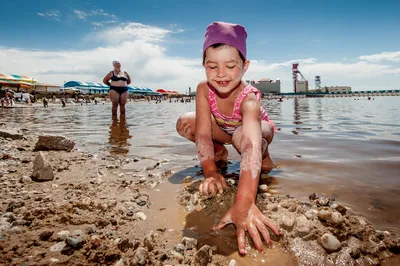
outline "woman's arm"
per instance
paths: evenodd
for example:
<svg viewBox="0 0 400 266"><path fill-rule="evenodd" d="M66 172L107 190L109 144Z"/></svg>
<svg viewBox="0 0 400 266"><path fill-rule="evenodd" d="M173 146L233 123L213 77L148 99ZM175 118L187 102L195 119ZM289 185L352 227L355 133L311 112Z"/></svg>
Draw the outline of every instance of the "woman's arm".
<svg viewBox="0 0 400 266"><path fill-rule="evenodd" d="M127 83L128 85L131 84L131 79L128 73L126 72L124 72L127 77L128 81L127 79Z"/></svg>
<svg viewBox="0 0 400 266"><path fill-rule="evenodd" d="M104 77L103 82L103 83L109 86L110 86L110 84L109 80L111 79L112 75L112 73L110 72Z"/></svg>

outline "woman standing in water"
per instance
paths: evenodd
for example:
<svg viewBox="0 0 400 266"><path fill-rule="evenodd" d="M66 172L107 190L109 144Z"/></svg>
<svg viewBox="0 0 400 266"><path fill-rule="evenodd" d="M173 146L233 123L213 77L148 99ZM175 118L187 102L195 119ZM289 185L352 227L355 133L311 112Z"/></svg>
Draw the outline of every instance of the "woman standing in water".
<svg viewBox="0 0 400 266"><path fill-rule="evenodd" d="M110 86L109 96L112 103L112 115L117 115L118 105L120 106L120 114L125 116L125 106L128 96L128 90L127 86L131 83L131 80L129 74L121 69L121 65L119 61L115 60L113 64L114 69L107 74L103 79L103 83Z"/></svg>

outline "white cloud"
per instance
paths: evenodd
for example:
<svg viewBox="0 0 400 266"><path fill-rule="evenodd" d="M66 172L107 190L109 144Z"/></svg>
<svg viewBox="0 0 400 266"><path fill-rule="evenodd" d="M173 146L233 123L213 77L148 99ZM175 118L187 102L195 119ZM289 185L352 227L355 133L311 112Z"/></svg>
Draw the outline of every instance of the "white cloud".
<svg viewBox="0 0 400 266"><path fill-rule="evenodd" d="M80 19L82 20L86 20L86 17L89 15L84 11L78 10L74 10L74 14Z"/></svg>
<svg viewBox="0 0 400 266"><path fill-rule="evenodd" d="M85 21L90 17L107 17L113 19L113 21L115 21L119 19L113 14L106 13L103 9L98 9L90 11L89 12L75 9L74 11L73 11L77 18Z"/></svg>
<svg viewBox="0 0 400 266"><path fill-rule="evenodd" d="M44 12L39 12L36 14L42 17L46 17L50 19L50 20L59 21L60 21L60 14L59 10L48 10Z"/></svg>
<svg viewBox="0 0 400 266"><path fill-rule="evenodd" d="M359 57L360 60L371 61L377 62L378 61L385 61L396 62L400 62L400 51L396 51L398 52L384 52L379 54L365 55Z"/></svg>
<svg viewBox="0 0 400 266"><path fill-rule="evenodd" d="M123 41L140 40L151 42L158 42L163 40L173 32L170 30L134 22L129 22L127 23L122 23L112 27L107 28L103 30L88 34L86 37L86 40L93 40L104 41L110 43L119 43Z"/></svg>

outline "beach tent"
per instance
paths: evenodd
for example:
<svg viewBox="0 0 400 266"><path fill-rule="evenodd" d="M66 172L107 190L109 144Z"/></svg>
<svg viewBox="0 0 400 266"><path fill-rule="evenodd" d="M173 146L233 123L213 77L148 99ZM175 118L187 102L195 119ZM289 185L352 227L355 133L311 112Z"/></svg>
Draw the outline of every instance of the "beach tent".
<svg viewBox="0 0 400 266"><path fill-rule="evenodd" d="M82 93L84 94L89 93L108 93L110 87L104 84L92 82L91 82L69 81L64 84L64 88L73 88L77 89Z"/></svg>

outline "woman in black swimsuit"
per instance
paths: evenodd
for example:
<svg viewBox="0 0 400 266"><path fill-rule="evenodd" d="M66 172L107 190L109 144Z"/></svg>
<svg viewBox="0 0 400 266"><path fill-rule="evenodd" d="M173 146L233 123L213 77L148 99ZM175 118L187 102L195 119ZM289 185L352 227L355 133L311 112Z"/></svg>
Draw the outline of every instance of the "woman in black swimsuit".
<svg viewBox="0 0 400 266"><path fill-rule="evenodd" d="M128 90L127 86L131 83L131 80L129 74L121 69L121 64L117 61L113 61L114 70L109 72L103 79L104 84L111 86L109 92L110 99L112 103L112 115L117 115L118 105L120 106L120 114L125 116L125 105L127 101L128 95Z"/></svg>

